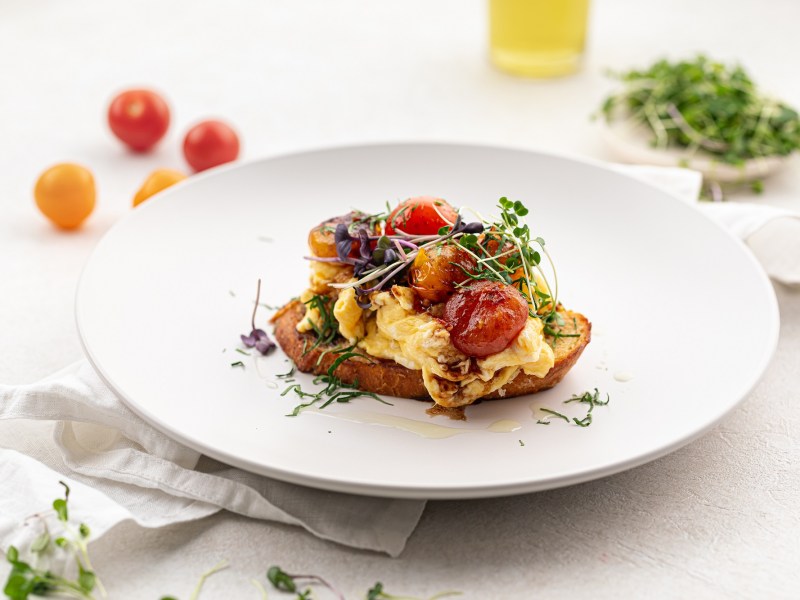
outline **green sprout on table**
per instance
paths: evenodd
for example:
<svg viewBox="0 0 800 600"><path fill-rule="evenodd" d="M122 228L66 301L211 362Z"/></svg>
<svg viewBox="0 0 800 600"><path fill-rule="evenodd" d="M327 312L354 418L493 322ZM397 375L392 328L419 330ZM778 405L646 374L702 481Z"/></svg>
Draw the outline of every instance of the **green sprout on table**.
<svg viewBox="0 0 800 600"><path fill-rule="evenodd" d="M84 600L94 600L107 597L106 591L96 574L89 557L88 542L91 532L85 523L74 524L69 521L69 503L70 487L61 480L65 496L52 501L52 512L33 515L42 524L42 531L33 541L28 550L34 559L29 562L22 560L18 548L12 545L7 549L6 558L12 567L2 591L9 600L27 600L33 597L60 597ZM289 574L277 566L271 566L265 576L274 589L294 595L295 600L312 600L312 586L324 587L339 600L345 600L344 595L326 580L317 575ZM77 578L71 579L39 566L45 557L51 557L62 552L73 559L77 568ZM366 593L365 600L424 600L416 597L394 595L387 592L381 582L376 582ZM201 575L189 599L198 600L207 578L229 567L228 561L224 560ZM64 533L54 538L46 519L54 513ZM251 582L263 598L267 598L267 593L261 581L252 578ZM449 596L460 595L459 591L449 591L434 595L426 600L438 600ZM177 600L174 596L164 595L159 600Z"/></svg>
<svg viewBox="0 0 800 600"><path fill-rule="evenodd" d="M37 563L42 557L59 552L66 552L74 558L78 572L77 579L71 580L45 569L41 569L21 559L17 547L9 546L5 557L12 566L3 591L7 598L14 600L25 600L32 596L59 596L89 600L94 600L93 591L97 590L101 597L106 597L106 592L100 580L96 576L89 557L87 543L90 533L89 527L83 522L76 527L69 522L68 504L70 489L66 483L59 481L65 490L64 498L53 500L52 507L64 531L64 535L53 538L49 529L44 515L35 515L41 519L43 530L33 541L29 550Z"/></svg>
<svg viewBox="0 0 800 600"><path fill-rule="evenodd" d="M295 600L311 600L312 589L305 585L319 585L327 589L339 600L345 600L344 594L320 576L314 575L305 575L289 574L278 566L271 566L267 572L267 578L275 590L294 594ZM420 598L407 596L398 596L385 592L382 582L376 582L366 593L365 600L424 600ZM434 595L426 600L437 600L451 596L461 595L461 592L453 591L447 591Z"/></svg>

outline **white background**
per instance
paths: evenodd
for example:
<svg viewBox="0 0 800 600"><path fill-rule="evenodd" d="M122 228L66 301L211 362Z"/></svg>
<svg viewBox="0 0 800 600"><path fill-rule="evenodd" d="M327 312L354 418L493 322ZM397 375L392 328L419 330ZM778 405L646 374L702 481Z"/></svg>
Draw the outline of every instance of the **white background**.
<svg viewBox="0 0 800 600"><path fill-rule="evenodd" d="M486 58L486 6L480 0L378 2L290 0L206 2L3 0L0 13L0 382L30 382L76 360L81 354L72 316L74 288L82 265L98 238L128 211L133 193L153 167L185 168L179 150L183 131L198 118L220 117L231 121L242 134L244 159L343 143L407 140L468 141L607 158L590 116L611 86L602 72L641 64L660 56L682 57L702 50L720 59L740 59L766 89L799 106L800 4L795 1L599 0L594 2L587 64L579 75L553 81L524 81L493 71ZM471 598L678 597L795 597L800 594L794 571L800 559L800 426L797 364L800 357L800 293L778 287L783 326L778 353L763 382L725 422L702 440L654 463L602 481L539 494L493 500L430 503L404 554L398 559L344 549L290 527L254 522L225 514L196 523L151 532L124 525L94 545L96 567L115 598L156 598L169 592L187 598L200 572L225 557L234 567L210 580L205 597L259 597L248 581L274 563L327 576L356 599L378 578L392 591L421 595L458 588ZM82 162L94 170L99 192L96 212L81 232L56 233L35 209L30 191L41 170L60 160ZM173 109L173 126L155 154L131 156L112 138L105 125L106 104L117 90L140 84L163 90ZM800 208L800 162L796 157L785 171L769 181L759 202ZM2 423L0 443L14 446L19 436L47 435L49 424Z"/></svg>

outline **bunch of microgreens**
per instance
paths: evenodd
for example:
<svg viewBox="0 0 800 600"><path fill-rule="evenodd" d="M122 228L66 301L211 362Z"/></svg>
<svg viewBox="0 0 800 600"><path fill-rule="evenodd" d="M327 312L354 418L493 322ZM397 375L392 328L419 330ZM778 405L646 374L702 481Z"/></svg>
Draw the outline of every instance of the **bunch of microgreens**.
<svg viewBox="0 0 800 600"><path fill-rule="evenodd" d="M741 66L729 67L700 55L692 60L673 62L661 60L644 70L632 70L615 76L623 82L623 90L607 98L601 109L607 121L616 120L620 108L624 117L647 126L654 135L652 143L656 148L679 147L690 152L703 151L724 163L740 166L747 160L773 156L785 156L800 148L800 118L794 109L779 101L762 95Z"/></svg>
<svg viewBox="0 0 800 600"><path fill-rule="evenodd" d="M454 222L449 222L434 235L420 235L408 234L394 226L395 234L385 235L385 216L373 215L367 219L359 219L349 226L341 223L336 226L334 238L337 252L336 258L309 257L310 260L353 265L355 281L344 283L331 283L331 287L340 289L355 288L361 308L370 308L369 295L403 279L421 251L431 251L446 244L455 245L475 260L475 269L464 272L467 281L460 286L468 285L472 280L491 280L515 286L531 305L531 316L552 324L556 324L558 284L554 266L541 237L532 237L530 229L523 219L530 211L519 201L512 201L503 196L499 201L500 216L493 218L484 218L478 215L479 221L466 223L459 212ZM554 275L554 287L549 286L541 264L543 254L548 259ZM547 286L544 290L538 287L534 273L538 273ZM350 257L354 242L358 242L358 257ZM382 234L375 234L379 226Z"/></svg>
<svg viewBox="0 0 800 600"><path fill-rule="evenodd" d="M82 522L76 527L69 522L68 505L70 489L65 482L59 482L65 489L64 498L53 500L52 507L65 535L53 538L47 524L47 514L34 515L42 525L43 531L34 540L29 549L36 562L44 557L60 552L66 552L74 558L78 571L77 580L71 580L21 560L18 549L12 545L7 549L6 558L11 565L11 569L3 591L7 598L14 600L25 600L32 596L58 596L91 600L95 598L92 593L96 588L102 598L107 595L91 564L88 553L87 541L90 535L90 528Z"/></svg>

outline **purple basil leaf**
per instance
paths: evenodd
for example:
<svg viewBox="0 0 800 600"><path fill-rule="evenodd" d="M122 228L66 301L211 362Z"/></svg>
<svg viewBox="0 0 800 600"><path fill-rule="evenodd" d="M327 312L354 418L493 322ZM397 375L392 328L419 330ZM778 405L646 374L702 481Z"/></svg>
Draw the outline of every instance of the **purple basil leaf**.
<svg viewBox="0 0 800 600"><path fill-rule="evenodd" d="M276 348L276 344L267 337L264 338L255 343L255 348L263 355L267 354Z"/></svg>
<svg viewBox="0 0 800 600"><path fill-rule="evenodd" d="M358 229L358 235L360 243L359 251L361 258L368 262L372 259L372 253L369 242L369 232L364 228Z"/></svg>
<svg viewBox="0 0 800 600"><path fill-rule="evenodd" d="M253 329L248 336L242 335L240 336L244 345L247 347L252 347L257 346L258 342L265 340L269 340L269 336L264 330L260 329Z"/></svg>
<svg viewBox="0 0 800 600"><path fill-rule="evenodd" d="M382 262L387 265L392 263L398 260L397 252L390 248L385 250Z"/></svg>
<svg viewBox="0 0 800 600"><path fill-rule="evenodd" d="M467 224L463 227L463 232L469 234L478 234L484 232L484 225L480 222L475 222Z"/></svg>
<svg viewBox="0 0 800 600"><path fill-rule="evenodd" d="M350 263L349 256L352 249L353 238L349 235L347 224L339 223L336 228L334 236L336 249L339 260L346 263Z"/></svg>

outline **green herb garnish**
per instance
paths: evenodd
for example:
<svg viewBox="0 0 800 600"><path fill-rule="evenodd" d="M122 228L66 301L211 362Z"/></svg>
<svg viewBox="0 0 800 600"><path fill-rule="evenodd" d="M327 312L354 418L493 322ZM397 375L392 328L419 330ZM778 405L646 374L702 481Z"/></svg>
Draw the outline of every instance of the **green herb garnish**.
<svg viewBox="0 0 800 600"><path fill-rule="evenodd" d="M570 418L563 414L553 410L545 408L539 408L539 410L553 417L559 418L564 420L568 423L570 422ZM549 418L548 421L540 424L549 424Z"/></svg>
<svg viewBox="0 0 800 600"><path fill-rule="evenodd" d="M615 76L623 82L623 90L605 100L601 110L608 122L621 117L647 126L653 134L652 145L657 148L679 147L690 153L701 151L724 163L740 166L747 160L773 156L786 156L800 148L800 118L796 110L781 102L762 95L741 66L727 66L701 55L691 60L672 62L663 59L643 70L632 70Z"/></svg>
<svg viewBox="0 0 800 600"><path fill-rule="evenodd" d="M570 398L562 402L565 404L576 402L588 405L588 409L586 415L581 419L573 417L572 419L561 413L545 408L539 408L540 411L564 420L568 423L573 423L580 427L588 427L592 422L592 411L597 406L607 406L610 400L610 396L608 393L605 400L601 400L599 390L595 387L594 393L587 391L580 395L574 395ZM545 419L537 420L537 424L549 425L551 417Z"/></svg>
<svg viewBox="0 0 800 600"><path fill-rule="evenodd" d="M284 389L280 396L293 392L302 399L309 399L299 404L286 416L298 416L304 409L317 404L321 410L333 403L346 403L356 398L363 397L369 397L387 405L392 405L374 393L358 389L357 381L351 385L344 382L333 373L344 362L356 357L366 360L371 360L365 355L354 351L356 344L347 347L328 349L327 352L339 355L328 368L325 374L316 376L313 381L313 385L326 385L320 390L314 393L303 391L301 384L293 384Z"/></svg>
<svg viewBox="0 0 800 600"><path fill-rule="evenodd" d="M238 361L231 363L230 367L240 367L244 368L245 366L243 362L241 361Z"/></svg>
<svg viewBox="0 0 800 600"><path fill-rule="evenodd" d="M320 316L320 323L316 323L313 319L307 318L316 336L316 341L311 346L304 349L303 355L314 350L322 345L332 344L339 334L339 326L338 321L333 313L334 304L333 297L322 295L313 295L306 303L307 311L315 308Z"/></svg>
<svg viewBox="0 0 800 600"><path fill-rule="evenodd" d="M599 392L596 387L593 394L588 391L581 395L575 395L569 399L564 401L565 404L576 402L587 404L589 405L588 411L590 414L595 406L604 406L608 404L610 400L610 396L608 393L605 401L599 399Z"/></svg>

